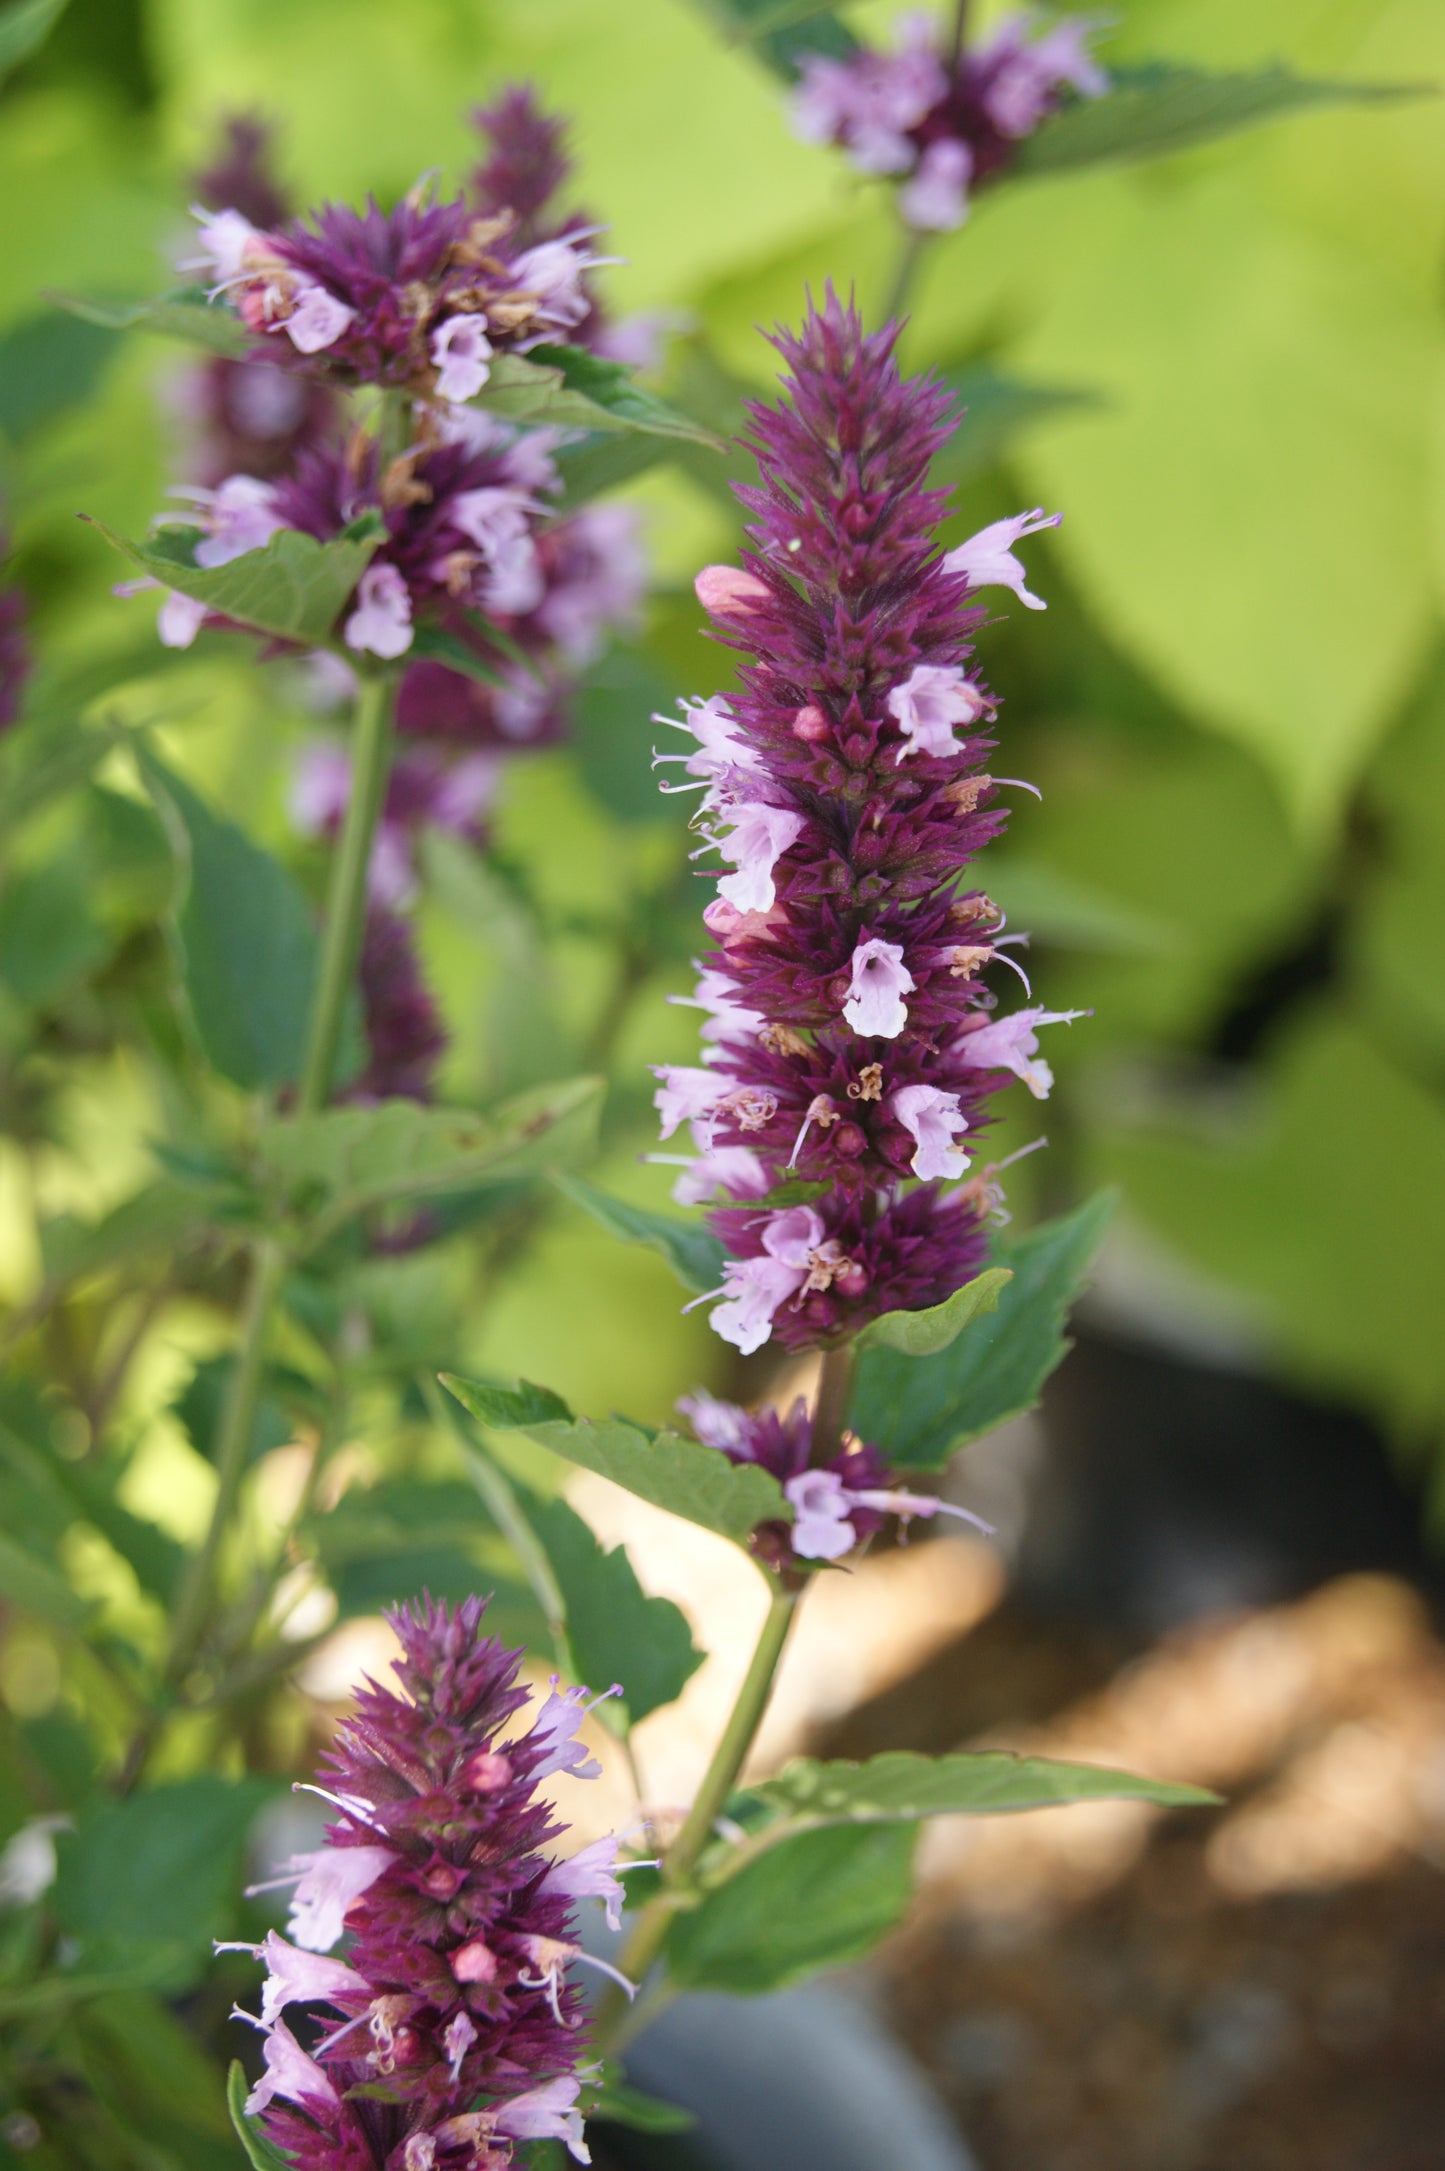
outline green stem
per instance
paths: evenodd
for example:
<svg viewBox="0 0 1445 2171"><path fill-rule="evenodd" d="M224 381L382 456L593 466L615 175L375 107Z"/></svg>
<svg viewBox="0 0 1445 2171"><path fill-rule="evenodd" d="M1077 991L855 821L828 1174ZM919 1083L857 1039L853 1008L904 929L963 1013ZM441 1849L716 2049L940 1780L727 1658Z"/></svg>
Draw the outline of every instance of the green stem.
<svg viewBox="0 0 1445 2171"><path fill-rule="evenodd" d="M890 294L884 312L885 321L901 316L905 309L930 236L919 231L904 227L902 245Z"/></svg>
<svg viewBox="0 0 1445 2171"><path fill-rule="evenodd" d="M680 1897L687 1891L694 1868L751 1747L764 1713L795 1611L797 1594L776 1589L742 1687L685 1823L665 1855L662 1867L664 1890L645 1905L620 1960L621 1970L640 1986L664 1946ZM602 2052L612 2048L628 2033L625 1993L611 1986L599 2003L593 2029L594 2041Z"/></svg>
<svg viewBox="0 0 1445 2171"><path fill-rule="evenodd" d="M467 1435L461 1411L448 1403L431 1373L420 1373L416 1381L429 1413L438 1428L456 1437L469 1476L488 1511L512 1547L545 1618L558 1664L569 1667L565 1599L549 1561L506 1475L490 1457L476 1447Z"/></svg>
<svg viewBox="0 0 1445 2171"><path fill-rule="evenodd" d="M813 1420L811 1460L815 1467L829 1462L838 1454L846 1423L854 1365L854 1349L851 1343L841 1348L826 1352L823 1357Z"/></svg>
<svg viewBox="0 0 1445 2171"><path fill-rule="evenodd" d="M354 983L363 938L371 848L387 784L393 727L394 679L388 672L363 678L356 699L351 789L340 840L332 865L323 944L297 1106L299 1114L310 1114L324 1106L330 1092L347 1001Z"/></svg>
<svg viewBox="0 0 1445 2171"><path fill-rule="evenodd" d="M956 75L961 61L966 32L968 11L968 0L957 0L949 51L948 72L951 78Z"/></svg>

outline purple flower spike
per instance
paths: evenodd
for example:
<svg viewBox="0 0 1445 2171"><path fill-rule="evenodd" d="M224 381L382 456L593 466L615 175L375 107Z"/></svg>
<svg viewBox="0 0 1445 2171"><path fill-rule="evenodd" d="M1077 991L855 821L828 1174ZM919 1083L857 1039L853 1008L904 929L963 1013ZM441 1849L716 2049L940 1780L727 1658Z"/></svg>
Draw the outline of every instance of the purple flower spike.
<svg viewBox="0 0 1445 2171"><path fill-rule="evenodd" d="M949 52L943 25L914 12L901 19L897 45L891 53L861 48L845 59L806 55L791 108L795 131L805 142L839 145L864 173L894 176L902 182L899 203L905 222L919 232L949 231L964 224L972 192L1007 169L1016 145L1059 109L1066 96L1096 98L1109 90L1109 79L1087 48L1089 39L1108 23L1109 17L1062 17L1047 27L1031 8L1003 20L984 44Z"/></svg>
<svg viewBox="0 0 1445 2171"><path fill-rule="evenodd" d="M1042 1098L1052 1079L1038 1052L1038 1028L1071 1017L1033 1006L998 1020L988 976L997 964L1019 973L998 907L960 878L1006 820L985 765L997 703L974 664L971 638L986 618L976 592L1001 582L1034 607L1014 545L1050 521L1039 511L998 522L942 558L933 539L947 496L925 486L930 461L953 427L946 393L927 380L901 381L893 357L896 328L869 336L832 295L800 333L776 341L791 370L781 404L750 409L762 484L739 492L754 517L743 567L707 567L696 584L719 639L744 655L739 693L689 705L680 724L693 747L656 756L683 772L663 789L701 794L693 825L726 866L703 917L717 944L702 964L694 1003L705 1012L703 1063L658 1070L663 1139L687 1126L702 1158L682 1166L679 1201L716 1201L710 1224L729 1250L712 1326L746 1354L774 1338L791 1349L839 1343L881 1312L937 1305L980 1269L1002 1201L994 1168L967 1177L992 1094L1016 1078ZM841 1547L853 1507L815 1484L800 1527L822 1542L827 1524ZM769 1199L785 1182L814 1187L806 1203Z"/></svg>
<svg viewBox="0 0 1445 2171"><path fill-rule="evenodd" d="M471 1597L455 1608L426 1599L389 1615L405 1651L394 1667L404 1694L367 1682L323 1765L318 1791L340 1811L325 1847L291 1862L293 1945L273 1933L255 1953L269 1965L257 2025L265 2033L264 2072L246 2104L293 2171L501 2171L513 2162L513 2141L557 2137L585 2164L580 2113L583 2006L565 1971L579 1958L571 1912L579 1897L600 1896L613 1915L621 1896L612 1839L557 1861L546 1852L562 1831L536 1793L538 1779L566 1763L588 1777L572 1735L584 1708L577 1695L549 1697L529 1731L515 1729L529 1694L516 1680L521 1656L480 1635L486 1599ZM350 1939L344 1958L321 1957L344 1931ZM313 2018L298 2040L296 2014L304 2007Z"/></svg>

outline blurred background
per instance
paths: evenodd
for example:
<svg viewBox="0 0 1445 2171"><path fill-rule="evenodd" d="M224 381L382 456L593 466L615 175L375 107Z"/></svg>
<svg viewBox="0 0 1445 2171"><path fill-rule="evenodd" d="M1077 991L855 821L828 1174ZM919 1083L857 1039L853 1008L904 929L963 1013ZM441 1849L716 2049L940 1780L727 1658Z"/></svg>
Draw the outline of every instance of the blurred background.
<svg viewBox="0 0 1445 2171"><path fill-rule="evenodd" d="M1093 1013L1052 1044L1056 1095L1011 1113L999 1151L1050 1137L1010 1183L1019 1226L1114 1183L1122 1202L1045 1408L962 1458L955 1495L1000 1525L1003 1559L956 1540L868 1563L856 1612L801 1648L780 1744L849 1755L990 1738L1216 1784L1230 1806L1178 1825L1117 1805L930 1834L923 1899L868 1980L955 2110L984 2171L1432 2171L1445 2154L1445 1656L1435 1634L1445 1513L1445 384L1442 366L1445 125L1428 99L1300 117L1153 165L1002 188L927 259L903 353L952 374L971 405L949 542L1027 504L1065 511L1062 529L1029 545L1047 615L1011 611L983 637L1009 772L1035 781L986 877L1031 946L1035 999ZM891 280L898 235L882 193L788 132L778 80L686 0L75 0L0 91L0 497L38 650L158 724L170 760L258 838L304 865L286 810L294 761L317 727L289 683L216 641L154 678L148 606L112 597L113 562L77 510L138 536L186 469L178 350L47 311L46 290L140 296L165 283L190 231L184 206L230 115L264 114L293 200L394 198L428 168L452 178L475 158L467 109L524 78L570 123L579 198L607 229L609 306L657 316L659 384L723 432L772 378L765 328L830 279L876 312ZM450 1036L437 1091L464 1104L597 1065L611 1075L599 1182L658 1206L647 1064L691 1058L691 1013L671 1007L699 938L683 816L653 789L649 711L726 686L727 656L701 638L691 576L738 547L725 463L701 451L630 482L654 581L642 621L588 670L569 744L510 761L480 854L437 839L416 915L422 960ZM10 840L0 901L0 1299L21 1308L37 1286L36 1214L92 1223L134 1192L156 1118L153 1083L114 1022L143 1008L168 876L145 837L82 794ZM775 1391L762 1359L733 1367L662 1265L558 1205L543 1220L390 1264L385 1293L399 1316L452 1307L474 1368L547 1381L580 1409L660 1420L684 1390ZM1445 12L1431 0L1123 0L1102 54L1407 82L1445 79ZM175 1407L225 1337L215 1305L194 1294L145 1321L124 1393L127 1505L185 1539L205 1520L210 1477ZM41 1727L72 1694L42 1627L11 1617L0 1654L0 1693L14 1721ZM339 1697L380 1591L360 1575L342 1604L361 1628L310 1681L313 1719ZM644 1522L617 1524L647 1585L708 1607ZM881 39L894 10L861 6L847 20ZM100 1552L88 1571L105 1602L126 1605Z"/></svg>

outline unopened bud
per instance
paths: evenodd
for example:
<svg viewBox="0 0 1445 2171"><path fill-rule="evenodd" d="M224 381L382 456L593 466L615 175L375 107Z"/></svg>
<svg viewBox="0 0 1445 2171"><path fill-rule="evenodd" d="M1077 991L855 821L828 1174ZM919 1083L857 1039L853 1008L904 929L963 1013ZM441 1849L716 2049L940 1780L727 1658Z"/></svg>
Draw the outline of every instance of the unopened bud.
<svg viewBox="0 0 1445 2171"><path fill-rule="evenodd" d="M835 1152L847 1159L857 1159L867 1148L867 1139L860 1127L850 1122L843 1122L839 1127L832 1141Z"/></svg>
<svg viewBox="0 0 1445 2171"><path fill-rule="evenodd" d="M839 1294L854 1300L866 1292L871 1278L865 1267L855 1260L850 1260L849 1264L838 1277L835 1286Z"/></svg>
<svg viewBox="0 0 1445 2171"><path fill-rule="evenodd" d="M714 565L703 568L693 584L699 601L712 615L723 617L745 615L759 604L769 601L769 591L764 582L754 575L733 567Z"/></svg>
<svg viewBox="0 0 1445 2171"><path fill-rule="evenodd" d="M421 1878L422 1887L432 1898L450 1902L465 1881L465 1872L453 1865L444 1861L437 1861L428 1868Z"/></svg>
<svg viewBox="0 0 1445 2171"><path fill-rule="evenodd" d="M498 1958L482 1940L470 1940L451 1956L451 1968L456 1981L464 1983L490 1983L495 1980L498 1969Z"/></svg>
<svg viewBox="0 0 1445 2171"><path fill-rule="evenodd" d="M463 1785L473 1792L483 1794L496 1792L509 1783L513 1775L510 1761L504 1754L491 1750L481 1750L472 1755L463 1766L461 1776Z"/></svg>
<svg viewBox="0 0 1445 2171"><path fill-rule="evenodd" d="M814 704L809 704L797 711L792 728L795 736L806 743L815 744L827 739L831 733L831 727L825 713Z"/></svg>

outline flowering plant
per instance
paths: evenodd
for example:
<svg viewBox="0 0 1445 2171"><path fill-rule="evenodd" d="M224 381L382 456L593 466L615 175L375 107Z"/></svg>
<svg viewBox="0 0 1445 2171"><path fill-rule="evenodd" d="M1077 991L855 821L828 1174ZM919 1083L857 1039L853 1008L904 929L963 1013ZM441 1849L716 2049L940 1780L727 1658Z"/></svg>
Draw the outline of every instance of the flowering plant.
<svg viewBox="0 0 1445 2171"><path fill-rule="evenodd" d="M758 1736L799 1608L943 1517L983 1526L946 1473L956 1450L1034 1403L1109 1211L1097 1198L1020 1232L1005 1193L1053 1080L1040 1037L1091 1014L1030 983L988 859L1014 804L1017 630L1037 631L1057 513L979 497L967 535L945 528L965 417L943 377L906 368L902 316L829 291L773 339L784 382L745 407L696 324L610 314L613 235L570 201L565 131L529 89L493 96L460 181L296 214L263 125L239 120L202 174L177 289L145 303L73 299L27 390L43 412L133 328L192 350L161 382L174 509L140 534L164 476L100 477L75 596L47 599L43 507L71 466L6 464L19 552L0 580L0 1089L7 1129L0 1536L0 1815L0 2145L49 2170L249 2162L260 2171L474 2171L588 2155L590 2125L668 2115L627 2086L627 2049L668 1999L708 1988L759 1992L862 1952L900 1917L922 1821L1109 1796L1182 1806L1204 1797L1165 1780L989 1750L768 1766ZM783 72L795 131L897 189L898 299L975 198L1046 169L1198 139L1187 83L1103 66L1084 20L906 24L888 52L869 52L829 13L718 7ZM702 1660L691 1621L561 1495L568 1467L603 1478L745 1561L760 1626L683 1799L659 1799L636 1729L677 1702ZM616 1344L629 1402L678 1423L588 1416L518 1374L531 1347L605 1407L601 1372L569 1361L588 1336ZM672 1310L609 1254L586 1220L666 1258L687 1290ZM597 1837L575 1787L603 1771L634 1795ZM1218 87L1208 128L1304 99ZM58 11L5 15L6 64ZM103 594L101 538L129 561L120 604ZM700 1018L700 1050L669 1034L664 995ZM641 506L672 557L652 580ZM225 2124L215 2062L235 2055ZM1001 1109L1026 1135L988 1143Z"/></svg>

